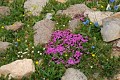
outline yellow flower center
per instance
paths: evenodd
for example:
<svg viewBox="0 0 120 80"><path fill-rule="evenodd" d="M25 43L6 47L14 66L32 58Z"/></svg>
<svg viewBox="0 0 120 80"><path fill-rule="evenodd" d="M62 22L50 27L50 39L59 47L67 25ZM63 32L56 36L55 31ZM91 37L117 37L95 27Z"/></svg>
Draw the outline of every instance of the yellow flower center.
<svg viewBox="0 0 120 80"><path fill-rule="evenodd" d="M17 42L20 42L20 39L17 39Z"/></svg>
<svg viewBox="0 0 120 80"><path fill-rule="evenodd" d="M39 63L38 61L35 62L37 66Z"/></svg>
<svg viewBox="0 0 120 80"><path fill-rule="evenodd" d="M95 57L95 54L92 54L92 57Z"/></svg>
<svg viewBox="0 0 120 80"><path fill-rule="evenodd" d="M4 26L0 27L3 29L4 29Z"/></svg>
<svg viewBox="0 0 120 80"><path fill-rule="evenodd" d="M93 22L90 22L90 26L92 23Z"/></svg>
<svg viewBox="0 0 120 80"><path fill-rule="evenodd" d="M101 4L101 8L104 8L103 4L102 6Z"/></svg>

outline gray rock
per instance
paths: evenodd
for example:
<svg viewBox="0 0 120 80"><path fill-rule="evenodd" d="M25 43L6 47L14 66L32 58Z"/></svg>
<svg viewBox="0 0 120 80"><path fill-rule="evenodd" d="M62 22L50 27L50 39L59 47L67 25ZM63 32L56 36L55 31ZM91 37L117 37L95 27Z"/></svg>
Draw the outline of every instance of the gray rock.
<svg viewBox="0 0 120 80"><path fill-rule="evenodd" d="M39 16L39 15L41 12L43 8L49 0L27 0L24 4L25 12L28 12L28 15Z"/></svg>
<svg viewBox="0 0 120 80"><path fill-rule="evenodd" d="M55 26L55 22L52 21L48 19L43 19L45 20L42 20L36 23L33 27L34 31L35 29L34 40L34 44L35 46L39 44L43 44L48 43L48 42L51 38L52 33Z"/></svg>
<svg viewBox="0 0 120 80"><path fill-rule="evenodd" d="M0 17L10 15L10 11L9 7L4 6L0 6Z"/></svg>
<svg viewBox="0 0 120 80"><path fill-rule="evenodd" d="M112 51L111 57L113 58L114 57L119 58L120 56L120 49L116 48L113 48Z"/></svg>
<svg viewBox="0 0 120 80"><path fill-rule="evenodd" d="M120 73L116 75L115 75L113 79L114 80L120 80Z"/></svg>
<svg viewBox="0 0 120 80"><path fill-rule="evenodd" d="M13 78L15 79L22 80L20 79L24 76L25 77L29 77L34 71L35 73L35 67L33 61L30 59L24 59L22 60L17 60L9 64L1 66L0 69L0 76L3 75L7 76L8 75L9 75L9 79Z"/></svg>
<svg viewBox="0 0 120 80"><path fill-rule="evenodd" d="M65 74L62 78L61 80L87 80L87 78L83 73L76 69L72 68L68 68L65 73Z"/></svg>
<svg viewBox="0 0 120 80"><path fill-rule="evenodd" d="M107 17L111 16L113 13L114 12L105 12L97 11L93 11L87 10L89 11L85 11L84 16L88 16L88 18L89 18L91 22L96 23L94 22L98 22L98 23L101 27L102 23L102 20L106 18Z"/></svg>
<svg viewBox="0 0 120 80"><path fill-rule="evenodd" d="M113 44L112 52L111 57L114 57L112 56L116 57L120 57L120 39L119 39L117 40L116 40L112 42Z"/></svg>
<svg viewBox="0 0 120 80"><path fill-rule="evenodd" d="M78 19L74 19L73 21L72 19L69 23L69 28L73 33L78 26L80 21L79 19Z"/></svg>
<svg viewBox="0 0 120 80"><path fill-rule="evenodd" d="M47 13L46 15L46 19L52 19L52 13Z"/></svg>
<svg viewBox="0 0 120 80"><path fill-rule="evenodd" d="M103 20L103 27L101 29L101 33L104 41L109 42L120 38L120 12L115 14L114 15Z"/></svg>
<svg viewBox="0 0 120 80"><path fill-rule="evenodd" d="M119 41L117 43L117 47L119 47L120 49L120 38Z"/></svg>
<svg viewBox="0 0 120 80"><path fill-rule="evenodd" d="M7 48L9 48L10 43L8 42L1 42L0 40L0 52L4 52Z"/></svg>
<svg viewBox="0 0 120 80"><path fill-rule="evenodd" d="M5 29L9 30L16 31L21 28L22 28L24 24L20 22L15 22L13 25L5 26Z"/></svg>
<svg viewBox="0 0 120 80"><path fill-rule="evenodd" d="M72 18L77 14L81 14L85 12L87 10L91 10L84 4L76 4L71 6L65 10L60 10L56 13L59 14L64 14L71 17Z"/></svg>

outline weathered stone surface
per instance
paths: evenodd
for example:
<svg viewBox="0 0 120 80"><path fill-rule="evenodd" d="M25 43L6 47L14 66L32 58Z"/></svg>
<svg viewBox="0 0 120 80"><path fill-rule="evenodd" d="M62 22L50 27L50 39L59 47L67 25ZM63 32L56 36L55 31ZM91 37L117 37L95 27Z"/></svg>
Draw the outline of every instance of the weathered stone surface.
<svg viewBox="0 0 120 80"><path fill-rule="evenodd" d="M25 12L28 12L28 15L32 15L31 14L34 16L39 16L40 12L41 14L42 9L46 4L49 0L27 0L24 4Z"/></svg>
<svg viewBox="0 0 120 80"><path fill-rule="evenodd" d="M114 57L112 56L116 57L120 57L120 48L119 43L120 45L120 39L116 40L112 42L113 44L112 52L111 57Z"/></svg>
<svg viewBox="0 0 120 80"><path fill-rule="evenodd" d="M79 19L78 19L74 19L73 21L72 19L69 23L69 28L73 33L78 26L80 21Z"/></svg>
<svg viewBox="0 0 120 80"><path fill-rule="evenodd" d="M8 42L4 42L0 41L0 52L4 52L7 48L9 48L10 43Z"/></svg>
<svg viewBox="0 0 120 80"><path fill-rule="evenodd" d="M43 19L45 20L42 20L36 23L33 27L34 31L35 29L34 40L34 45L43 44L48 43L49 39L50 41L51 35L55 26L55 22L52 21L48 19Z"/></svg>
<svg viewBox="0 0 120 80"><path fill-rule="evenodd" d="M118 13L117 13L110 17L104 19L103 22L103 27L101 29L101 33L104 41L109 42L120 38L120 12Z"/></svg>
<svg viewBox="0 0 120 80"><path fill-rule="evenodd" d="M111 57L113 57L113 56L118 58L119 56L120 58L120 47L119 49L117 48L113 48L112 51Z"/></svg>
<svg viewBox="0 0 120 80"><path fill-rule="evenodd" d="M5 26L5 29L15 31L23 27L24 24L20 22L15 22L13 25Z"/></svg>
<svg viewBox="0 0 120 80"><path fill-rule="evenodd" d="M63 3L67 2L67 0L55 0L61 3Z"/></svg>
<svg viewBox="0 0 120 80"><path fill-rule="evenodd" d="M46 15L46 19L52 19L52 13L47 13Z"/></svg>
<svg viewBox="0 0 120 80"><path fill-rule="evenodd" d="M24 59L22 60L17 60L9 64L1 66L0 69L0 75L5 75L5 76L9 75L9 79L12 78L17 79L21 79L23 76L26 77L30 76L34 71L35 73L35 67L32 60L30 59Z"/></svg>
<svg viewBox="0 0 120 80"><path fill-rule="evenodd" d="M9 7L4 6L0 6L0 18L2 16L6 16L10 14L10 10Z"/></svg>
<svg viewBox="0 0 120 80"><path fill-rule="evenodd" d="M96 23L94 22L98 22L98 23L101 27L102 23L102 20L106 18L107 17L111 16L113 13L114 12L105 12L97 11L93 11L87 10L89 11L85 11L84 16L88 16L88 18L89 18L91 22Z"/></svg>
<svg viewBox="0 0 120 80"><path fill-rule="evenodd" d="M64 14L71 17L72 18L77 14L81 14L87 10L91 10L84 4L76 4L71 6L65 10L60 10L56 13L59 14Z"/></svg>
<svg viewBox="0 0 120 80"><path fill-rule="evenodd" d="M120 39L117 44L117 48L118 46L120 49Z"/></svg>
<svg viewBox="0 0 120 80"><path fill-rule="evenodd" d="M65 73L65 74L62 78L61 80L87 80L87 78L83 73L76 69L72 68L68 68Z"/></svg>
<svg viewBox="0 0 120 80"><path fill-rule="evenodd" d="M120 80L120 73L116 75L115 76L113 80Z"/></svg>

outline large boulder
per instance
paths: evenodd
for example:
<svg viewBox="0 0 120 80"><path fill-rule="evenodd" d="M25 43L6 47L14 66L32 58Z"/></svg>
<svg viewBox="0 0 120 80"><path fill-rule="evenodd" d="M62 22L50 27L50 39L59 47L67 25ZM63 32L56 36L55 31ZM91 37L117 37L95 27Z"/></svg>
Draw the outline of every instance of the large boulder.
<svg viewBox="0 0 120 80"><path fill-rule="evenodd" d="M68 68L65 73L61 80L87 80L87 78L83 73L76 69L72 68Z"/></svg>
<svg viewBox="0 0 120 80"><path fill-rule="evenodd" d="M120 12L117 13L110 17L104 19L103 22L103 27L101 29L101 33L104 41L109 42L120 38Z"/></svg>
<svg viewBox="0 0 120 80"><path fill-rule="evenodd" d="M0 53L5 51L5 49L6 51L8 47L9 48L10 43L8 42L4 42L0 41Z"/></svg>
<svg viewBox="0 0 120 80"><path fill-rule="evenodd" d="M88 18L89 18L91 22L96 23L94 22L98 22L98 23L101 27L102 23L102 20L106 18L107 17L111 16L113 13L114 12L104 12L98 11L94 11L90 10L92 11L88 10L86 12L85 10L84 16L88 16Z"/></svg>
<svg viewBox="0 0 120 80"><path fill-rule="evenodd" d="M85 12L87 10L91 10L84 4L74 4L76 5L71 5L70 7L65 10L60 10L56 13L59 14L64 14L72 18L77 14L81 14Z"/></svg>
<svg viewBox="0 0 120 80"><path fill-rule="evenodd" d="M9 64L1 66L0 69L0 77L2 75L7 76L8 74L10 80L12 78L17 79L23 79L21 78L26 77L30 76L34 71L35 73L35 67L32 60L30 59L25 59L21 60L17 60Z"/></svg>
<svg viewBox="0 0 120 80"><path fill-rule="evenodd" d="M35 29L34 40L34 44L35 46L39 44L44 44L48 43L49 39L50 40L53 30L55 26L55 22L51 20L47 19L43 19L45 20L42 20L36 23L33 27L34 31Z"/></svg>
<svg viewBox="0 0 120 80"><path fill-rule="evenodd" d="M31 14L34 16L39 16L39 15L41 12L43 8L49 0L27 0L24 4L25 12L28 12L28 15L32 15Z"/></svg>
<svg viewBox="0 0 120 80"><path fill-rule="evenodd" d="M10 11L9 7L4 6L0 6L0 17L10 15Z"/></svg>

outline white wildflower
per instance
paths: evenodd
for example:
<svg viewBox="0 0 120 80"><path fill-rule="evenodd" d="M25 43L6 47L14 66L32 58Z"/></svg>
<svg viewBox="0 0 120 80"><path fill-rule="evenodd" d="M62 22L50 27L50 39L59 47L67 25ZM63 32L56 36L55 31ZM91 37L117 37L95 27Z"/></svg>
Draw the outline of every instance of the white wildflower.
<svg viewBox="0 0 120 80"><path fill-rule="evenodd" d="M34 46L31 47L34 49Z"/></svg>
<svg viewBox="0 0 120 80"><path fill-rule="evenodd" d="M34 53L34 51L30 52L33 53Z"/></svg>
<svg viewBox="0 0 120 80"><path fill-rule="evenodd" d="M26 51L28 51L28 48L26 48Z"/></svg>
<svg viewBox="0 0 120 80"><path fill-rule="evenodd" d="M25 55L23 54L27 54L27 52L23 52L22 54Z"/></svg>
<svg viewBox="0 0 120 80"><path fill-rule="evenodd" d="M65 25L62 26L65 27Z"/></svg>
<svg viewBox="0 0 120 80"><path fill-rule="evenodd" d="M37 52L40 53L40 51Z"/></svg>
<svg viewBox="0 0 120 80"><path fill-rule="evenodd" d="M23 55L21 55L21 58L23 58Z"/></svg>
<svg viewBox="0 0 120 80"><path fill-rule="evenodd" d="M111 10L110 4L108 4L106 8L106 10Z"/></svg>
<svg viewBox="0 0 120 80"><path fill-rule="evenodd" d="M39 54L42 55L42 53Z"/></svg>

